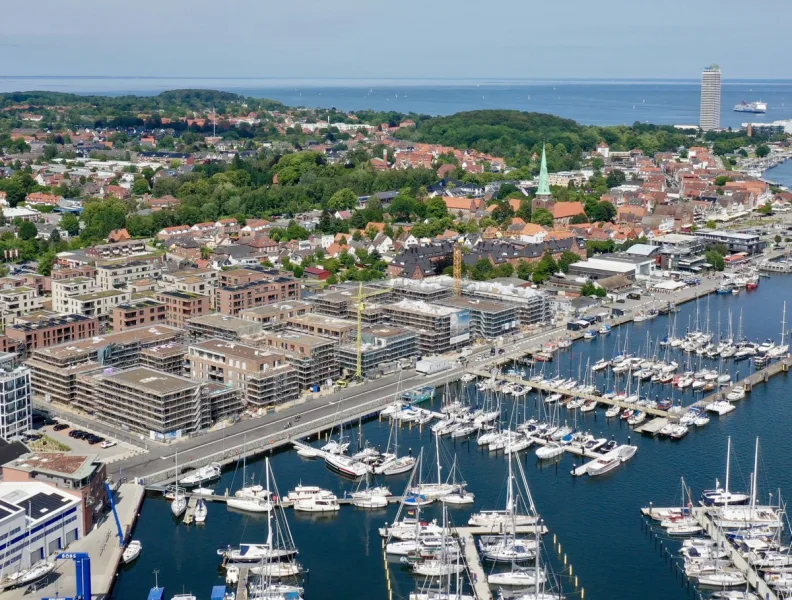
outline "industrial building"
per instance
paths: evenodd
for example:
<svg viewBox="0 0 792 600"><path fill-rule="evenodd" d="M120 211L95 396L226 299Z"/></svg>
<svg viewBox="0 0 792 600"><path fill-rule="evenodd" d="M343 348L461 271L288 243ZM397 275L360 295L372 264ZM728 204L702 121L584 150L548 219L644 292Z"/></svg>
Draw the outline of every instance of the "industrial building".
<svg viewBox="0 0 792 600"><path fill-rule="evenodd" d="M402 299L397 303L383 305L385 316L390 324L409 328L417 333L419 340L419 350L422 355L440 354L468 344L470 340L470 312L466 309L459 309L448 306L442 306L421 301Z"/></svg>
<svg viewBox="0 0 792 600"><path fill-rule="evenodd" d="M368 377L382 371L384 365L407 358L418 356L418 333L404 328L384 325L376 325L364 327L361 334L361 367L362 375ZM350 375L356 374L358 349L356 341L339 347L339 360L341 369Z"/></svg>
<svg viewBox="0 0 792 600"><path fill-rule="evenodd" d="M601 254L591 258L571 264L568 272L571 277L583 277L594 280L614 276L619 274L631 280L649 279L653 274L657 263L654 257L623 253L614 253L610 254Z"/></svg>
<svg viewBox="0 0 792 600"><path fill-rule="evenodd" d="M213 339L189 346L186 362L187 375L195 381L211 382L241 389L246 403L260 408L295 400L299 394L296 370L287 360L284 354L261 349L251 346L217 339Z"/></svg>

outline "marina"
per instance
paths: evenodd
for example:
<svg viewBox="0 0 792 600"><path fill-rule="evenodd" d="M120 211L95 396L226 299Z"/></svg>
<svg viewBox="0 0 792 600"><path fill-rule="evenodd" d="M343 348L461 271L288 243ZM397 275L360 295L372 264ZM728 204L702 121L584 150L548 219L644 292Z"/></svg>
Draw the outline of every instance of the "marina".
<svg viewBox="0 0 792 600"><path fill-rule="evenodd" d="M473 366L467 383L456 382L465 371L449 374L419 406L427 421L398 423L398 455L428 455L425 470L434 471L433 449L437 444L453 461L474 497L470 504L458 506L437 502L421 507L422 517L441 524L446 505L451 537L460 541L463 594L482 599L496 597L499 591L485 584L490 574L504 573L502 566L483 560L477 539L505 534L502 526L469 526L469 515L507 505L503 481L509 454L479 446L476 435L465 437L442 436L439 442L431 427L447 417L447 407L460 399L481 410L494 398L499 399L503 429L533 417L542 420L554 412L558 421L616 445L609 450L593 450L571 445L552 460L538 460L533 450L549 446L549 440L533 436L530 449L515 451L547 530L545 563L566 597L611 597L683 598L686 592L649 547L642 543L633 522L625 516L646 505L646 496L668 497L683 473L692 489L705 489L722 469L721 442L728 433L740 455L752 447L752 433L760 429L769 438L786 435L784 388L790 361L782 355L760 368L750 361L721 360L732 378L717 394L725 395L738 386L746 391L734 414L713 418L708 426L692 428L683 445L670 445L659 432L685 415L672 407L702 407L716 399L712 393L648 381L640 394L659 403L656 407L561 388L549 381L554 377L577 379L604 356L609 358L627 349L634 354L642 354L647 341L666 337L671 319L684 324L705 313L704 300L682 306L680 312L637 323L613 326L611 332L596 339L573 341L569 347L553 350L553 363L505 363L495 374L495 381L534 389L516 394L477 389L479 385L493 380L493 368ZM349 456L368 448L386 449L395 421L378 413L403 396L404 389L347 416L342 408L322 424L305 423L309 434L288 436L266 449L283 495L301 485L314 485L331 493L340 509L332 512L300 512L278 494L271 513L286 516L302 563L309 572L300 583L307 599L345 596L407 597L424 589L420 579L396 561L383 568L378 529L396 518L410 473L386 477L366 485L386 485L392 491L381 508L361 508L353 503L352 493L362 488L364 479L344 478L326 464L323 446L343 437L350 443ZM188 505L181 519L174 519L162 492L175 473L173 464L159 468L170 476L150 483L134 533L144 549L135 561L120 567L113 595L123 600L141 597L154 583L153 570L168 592L190 592L199 598L224 580L212 548L266 540L267 515L239 511L222 505L252 479L264 484L263 460L256 458L262 440L249 439L243 452L230 452L218 480L182 491ZM729 312L747 311L760 302L764 313L778 318L752 319L743 328L750 340L778 339L783 297L772 292L784 279L773 277L752 294L710 296L710 330L726 332ZM791 482L785 456L763 466L762 490L788 489ZM615 406L623 410L645 409L651 417L631 428L625 420L605 418L605 410ZM618 380L618 389L638 378L604 369L596 376L601 393ZM593 553L591 544L603 534L602 523L609 523L609 567ZM638 581L608 577L615 564L653 579L649 591ZM249 598L251 571L241 567L234 588L237 598ZM709 533L707 511L693 507L698 526ZM204 526L194 522L199 498L208 508ZM744 480L749 468L737 459L731 477ZM531 537L535 525L515 525L514 535ZM624 462L615 449L634 446L634 458ZM567 402L547 404L540 399L563 392ZM338 578L338 568L355 568L355 578ZM693 354L693 361L717 366L720 361ZM583 412L585 402L595 400L602 408ZM297 455L301 446L316 454L312 459ZM659 408L665 396L674 399L671 408ZM449 463L443 463L441 478L450 477ZM583 401L578 409L567 407L574 398ZM605 474L588 478L590 467ZM195 459L185 452L178 464ZM546 383L534 378L543 369ZM673 360L686 361L680 349ZM68 572L73 567L63 563L59 571ZM680 543L672 538L664 548ZM695 469L686 457L695 456Z"/></svg>

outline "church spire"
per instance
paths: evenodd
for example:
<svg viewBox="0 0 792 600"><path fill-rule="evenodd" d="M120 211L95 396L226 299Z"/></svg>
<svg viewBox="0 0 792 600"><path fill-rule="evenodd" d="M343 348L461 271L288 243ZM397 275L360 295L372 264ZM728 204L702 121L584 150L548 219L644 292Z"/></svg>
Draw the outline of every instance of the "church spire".
<svg viewBox="0 0 792 600"><path fill-rule="evenodd" d="M546 158L545 145L543 145L540 170L538 186L536 196L549 198L551 195Z"/></svg>

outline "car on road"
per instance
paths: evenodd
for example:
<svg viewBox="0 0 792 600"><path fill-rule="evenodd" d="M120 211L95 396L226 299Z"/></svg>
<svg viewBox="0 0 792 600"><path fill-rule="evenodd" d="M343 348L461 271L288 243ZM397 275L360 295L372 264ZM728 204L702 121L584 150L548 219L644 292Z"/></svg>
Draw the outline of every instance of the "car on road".
<svg viewBox="0 0 792 600"><path fill-rule="evenodd" d="M109 448L116 446L116 442L112 440L106 440L102 442L101 441L100 447L104 449Z"/></svg>
<svg viewBox="0 0 792 600"><path fill-rule="evenodd" d="M58 423L54 425L53 430L56 431L62 431L69 428L69 425L64 423Z"/></svg>

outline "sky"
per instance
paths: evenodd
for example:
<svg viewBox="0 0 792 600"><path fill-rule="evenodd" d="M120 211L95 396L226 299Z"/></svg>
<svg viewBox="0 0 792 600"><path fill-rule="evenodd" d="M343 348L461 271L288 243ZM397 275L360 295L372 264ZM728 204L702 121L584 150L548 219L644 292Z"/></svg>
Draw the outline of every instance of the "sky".
<svg viewBox="0 0 792 600"><path fill-rule="evenodd" d="M39 0L33 3L7 1L0 15L0 76L272 77L277 78L472 78L698 78L703 67L714 62L722 67L724 78L790 78L787 25L792 21L792 0L725 0L698 2L691 0L484 0L287 0L230 0L209 2L205 0Z"/></svg>

